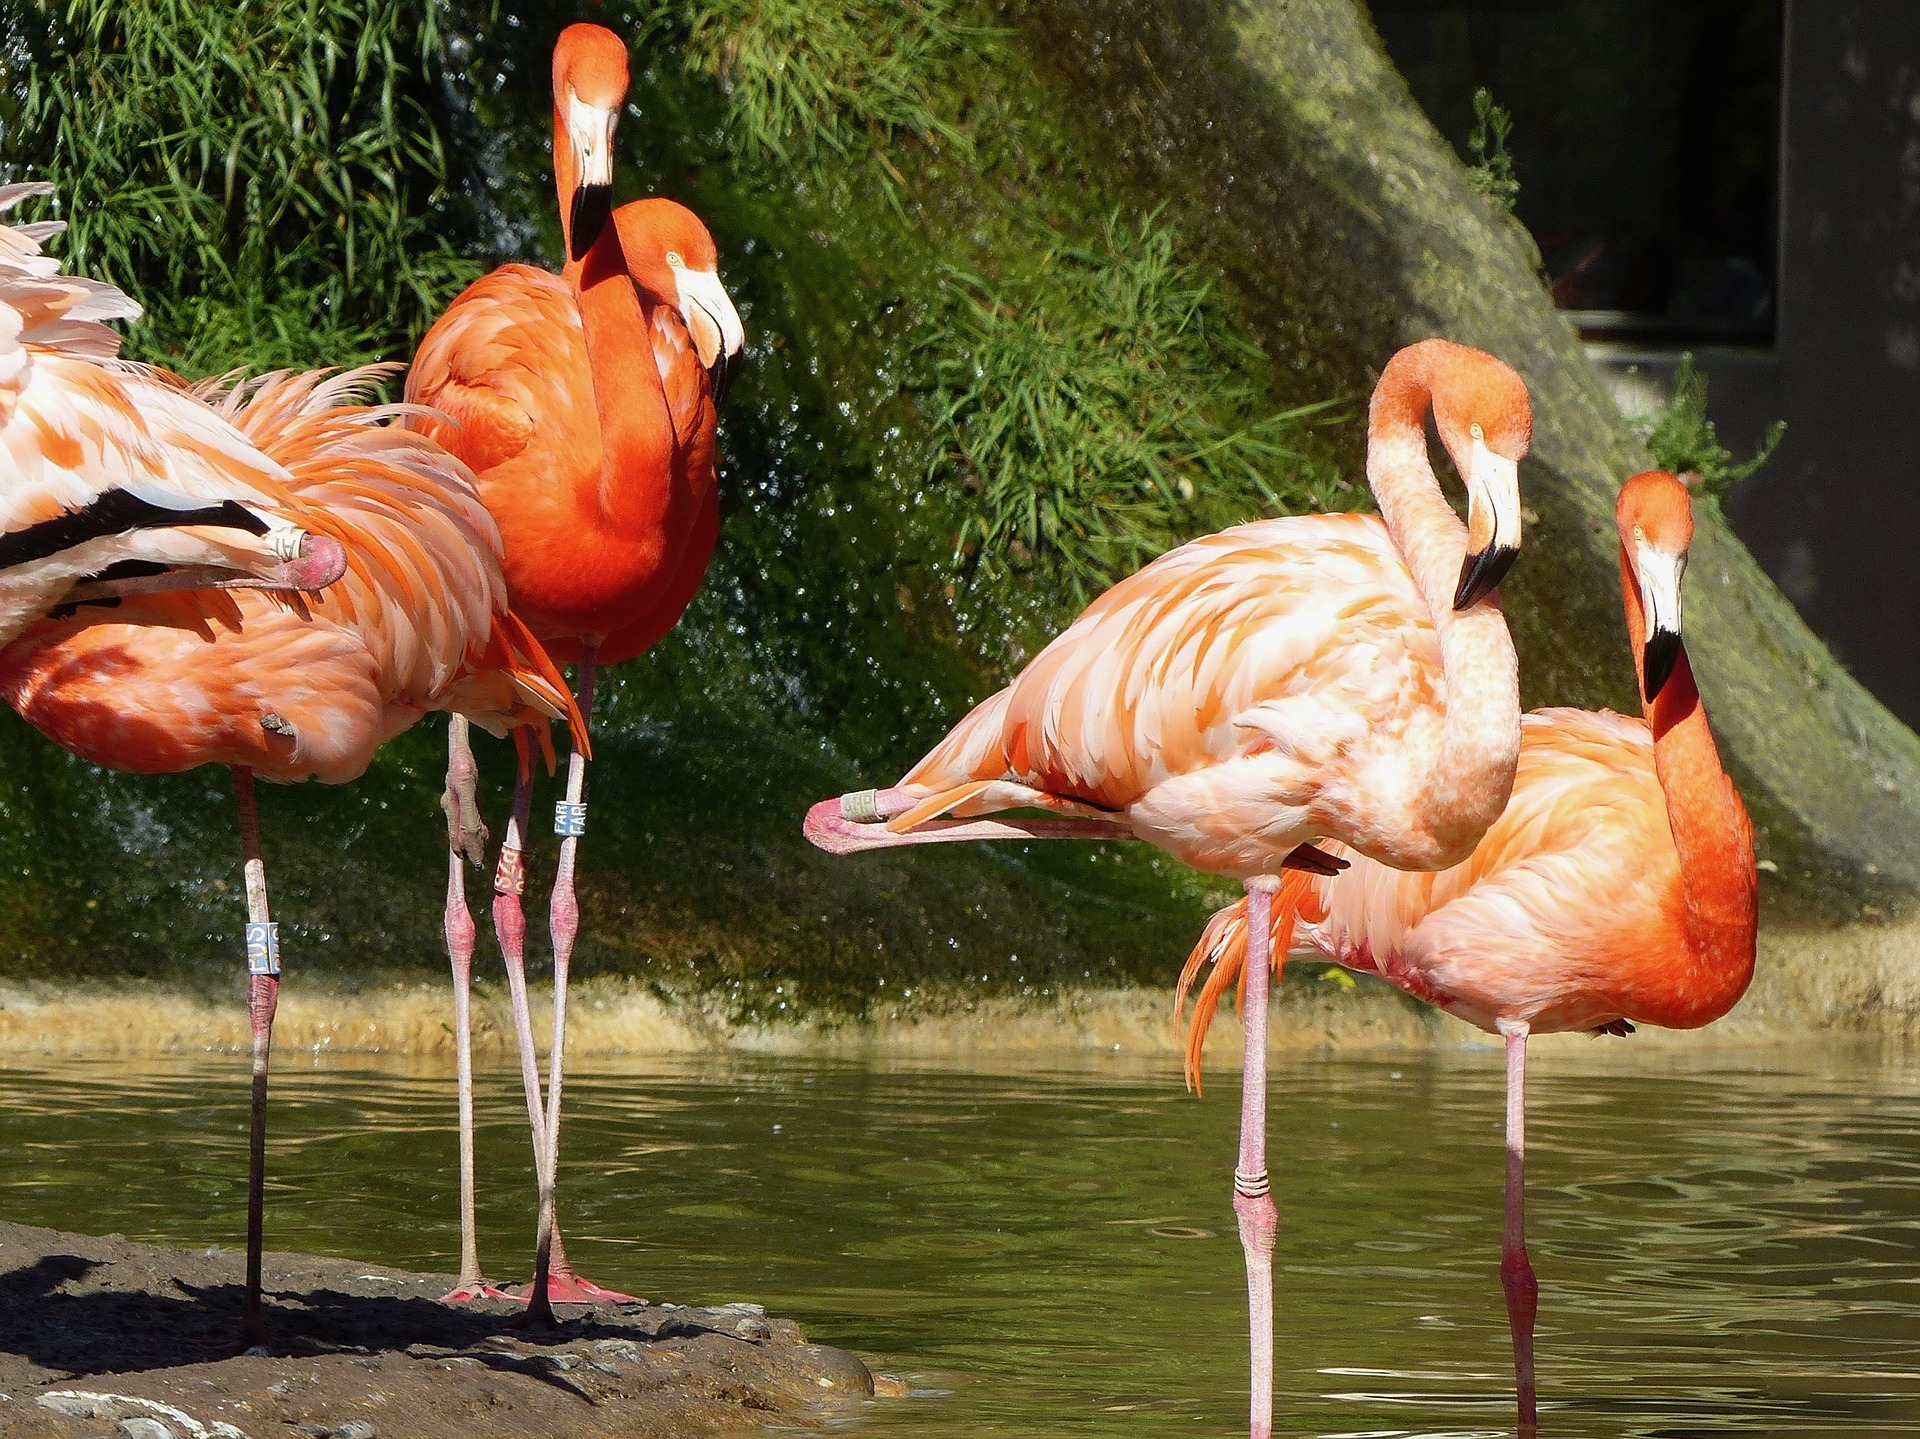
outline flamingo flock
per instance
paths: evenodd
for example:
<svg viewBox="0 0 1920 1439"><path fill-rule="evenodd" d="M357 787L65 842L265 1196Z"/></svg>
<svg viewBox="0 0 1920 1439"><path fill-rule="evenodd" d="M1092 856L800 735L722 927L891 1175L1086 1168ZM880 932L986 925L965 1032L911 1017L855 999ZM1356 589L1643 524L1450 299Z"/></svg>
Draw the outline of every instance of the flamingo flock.
<svg viewBox="0 0 1920 1439"><path fill-rule="evenodd" d="M114 286L64 273L42 248L58 224L0 225L0 440L11 468L0 492L0 690L30 725L89 761L145 774L224 764L233 780L245 880L253 1087L243 1344L266 1342L260 1264L269 1062L280 969L255 803L254 780L352 782L381 745L433 711L449 714L445 931L454 989L462 1260L449 1304L491 1296L525 1300L527 1323L553 1324L556 1304L642 1302L586 1280L566 1260L557 1206L569 967L581 920L575 888L597 671L644 653L671 630L699 588L719 533L716 426L745 335L699 217L664 196L614 206L615 136L629 86L627 46L602 26L564 30L553 55L553 165L566 263L559 273L507 264L470 285L424 337L397 404L376 397L394 367L188 381L122 362L111 322L139 312ZM1519 476L1533 428L1523 379L1495 355L1435 337L1388 358L1369 407L1366 474L1380 514L1321 514L1248 523L1179 547L1109 589L895 784L823 800L806 812L805 835L832 854L977 840L1139 840L1245 889L1206 929L1179 979L1177 1010L1208 967L1188 1033L1190 1083L1217 1003L1238 983L1244 1020L1240 1138L1231 1184L1249 1291L1250 1435L1271 1435L1277 1233L1265 1136L1266 1022L1271 982L1293 949L1319 953L1503 1038L1508 1074L1506 1212L1501 1264L1524 1432L1537 1423L1532 1339L1539 1294L1524 1242L1524 1074L1530 1034L1709 1024L1736 1004L1753 974L1758 893L1751 823L1717 755L1681 636L1681 582L1693 526L1686 487L1660 471L1634 476L1618 496L1622 597L1644 716L1519 708L1518 662L1496 592L1523 545ZM476 1251L470 1001L477 938L465 873L487 856L470 725L515 738L519 773L492 880L492 923L508 980L534 1157L537 1214L531 1282L520 1292L490 1285ZM555 766L554 723L570 740L549 919L555 1003L543 1083L525 976L525 892L536 756ZM1447 500L1428 451L1429 419L1467 491L1464 524ZM0 213L48 186L0 186Z"/></svg>

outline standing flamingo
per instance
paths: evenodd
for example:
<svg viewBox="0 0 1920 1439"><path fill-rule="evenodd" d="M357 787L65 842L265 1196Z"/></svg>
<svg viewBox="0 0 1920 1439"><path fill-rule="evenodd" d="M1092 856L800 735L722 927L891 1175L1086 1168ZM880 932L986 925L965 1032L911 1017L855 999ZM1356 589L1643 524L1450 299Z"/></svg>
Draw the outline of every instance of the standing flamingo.
<svg viewBox="0 0 1920 1439"><path fill-rule="evenodd" d="M1681 638L1681 580L1692 535L1689 493L1673 475L1648 471L1627 482L1617 501L1623 603L1646 719L1555 707L1526 714L1512 800L1467 861L1439 873L1401 873L1363 857L1335 879L1289 876L1273 909L1271 954L1276 973L1292 942L1297 914L1301 942L1504 1038L1507 1060L1505 1220L1501 1271L1515 1353L1519 1417L1524 1433L1537 1425L1532 1333L1539 1291L1524 1243L1525 1046L1531 1032L1629 1033L1636 1022L1683 1029L1706 1025L1728 1012L1748 987L1756 958L1757 874L1751 822L1718 757ZM1188 1077L1195 1084L1206 1030L1223 989L1246 968L1248 911L1239 902L1216 916L1181 977L1181 998L1209 956L1216 962L1200 998L1189 1040Z"/></svg>
<svg viewBox="0 0 1920 1439"><path fill-rule="evenodd" d="M578 707L590 718L597 667L641 654L671 630L699 587L717 537L716 406L743 341L741 322L717 276L716 246L697 217L673 201L654 198L611 209L614 131L628 86L627 48L612 31L577 23L560 35L553 57L553 156L568 261L561 276L518 264L496 269L463 292L425 337L409 377L408 396L451 417L428 430L471 465L503 538L512 605L558 660L578 659ZM556 1191L568 975L579 919L573 879L584 824L584 754L576 747L554 823L562 842L550 908L555 994L548 1091L543 1107L533 1038L524 1014L524 858L531 804L530 775L522 771L495 876L494 920L512 993L540 1196L529 1318L547 1324L556 1302L634 1301L580 1277L568 1263L558 1229ZM458 1009L471 981L472 929L463 892L449 895L448 941ZM450 1303L490 1292L476 1260L470 1218L463 1218L463 1268ZM450 738L450 790L471 788L472 760L458 727ZM470 1144L471 1080L462 1070L460 1107L464 1146ZM471 1176L463 1175L463 1216L472 1215Z"/></svg>
<svg viewBox="0 0 1920 1439"><path fill-rule="evenodd" d="M277 934L270 918L253 780L347 782L363 774L376 748L432 710L453 710L498 733L560 717L584 734L561 675L508 609L496 533L463 465L425 437L389 422L403 407L366 404L360 396L393 368L374 366L338 374L276 374L249 385L206 388L202 400L288 473L288 488L347 543L348 569L337 585L300 607L252 593L195 592L137 598L108 611L81 604L70 617L38 623L0 654L0 689L26 720L58 743L95 763L138 773L166 773L222 763L232 771L245 864L253 1056L247 1274L242 1335L250 1345L263 1339L260 1287L267 1067L278 988Z"/></svg>
<svg viewBox="0 0 1920 1439"><path fill-rule="evenodd" d="M1291 517L1244 525L1178 548L1107 591L1005 688L979 705L891 791L865 791L813 806L805 828L817 845L838 852L950 838L1138 836L1200 870L1242 878L1252 913L1265 917L1282 868L1331 868L1312 842L1331 838L1400 869L1438 869L1463 859L1506 805L1520 743L1516 656L1493 593L1522 538L1516 468L1531 439L1531 411L1519 376L1490 354L1432 339L1400 351L1384 369L1371 404L1367 473L1382 514ZM1234 1201L1248 1269L1252 1367L1250 1428L1256 1439L1271 1434L1272 1252L1278 1227L1264 1160L1265 969L1250 969L1241 1138ZM1442 440L1467 483L1470 521L1462 528L1431 471L1423 427L1430 406ZM1027 806L1078 818L967 821L965 817Z"/></svg>
<svg viewBox="0 0 1920 1439"><path fill-rule="evenodd" d="M0 515L0 644L61 602L193 585L260 586L287 590L320 589L339 577L346 559L335 539L302 529L302 505L287 489L285 472L170 378L119 362L119 337L103 321L138 317L139 305L111 284L62 273L40 244L65 228L59 221L0 226ZM52 187L38 182L0 186L0 214Z"/></svg>

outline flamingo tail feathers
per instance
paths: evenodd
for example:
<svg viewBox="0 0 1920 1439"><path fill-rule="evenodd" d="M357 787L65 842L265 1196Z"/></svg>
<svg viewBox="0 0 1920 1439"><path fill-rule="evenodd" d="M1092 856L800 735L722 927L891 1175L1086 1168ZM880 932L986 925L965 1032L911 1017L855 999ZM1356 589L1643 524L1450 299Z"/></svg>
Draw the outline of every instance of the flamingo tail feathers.
<svg viewBox="0 0 1920 1439"><path fill-rule="evenodd" d="M1174 1012L1177 1023L1202 969L1212 967L1200 989L1188 1027L1184 1066L1187 1085L1196 1093L1202 1093L1201 1059L1207 1034L1228 985L1235 986L1237 1006L1244 1002L1244 983L1248 944L1247 899L1243 896L1213 916L1185 964L1176 989ZM1303 869L1286 871L1271 906L1270 962L1277 979L1291 948L1296 921L1313 904L1316 873Z"/></svg>

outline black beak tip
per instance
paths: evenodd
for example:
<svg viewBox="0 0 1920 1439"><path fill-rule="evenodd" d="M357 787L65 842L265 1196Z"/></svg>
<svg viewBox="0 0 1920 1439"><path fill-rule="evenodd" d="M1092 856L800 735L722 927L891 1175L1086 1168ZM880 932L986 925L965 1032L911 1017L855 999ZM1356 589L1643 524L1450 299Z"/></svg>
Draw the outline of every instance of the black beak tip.
<svg viewBox="0 0 1920 1439"><path fill-rule="evenodd" d="M1518 547L1495 545L1476 554L1469 554L1465 559L1454 601L1454 610L1459 611L1469 608L1493 592L1511 569L1519 554Z"/></svg>
<svg viewBox="0 0 1920 1439"><path fill-rule="evenodd" d="M570 259L580 261L599 237L611 215L611 187L606 185L580 185L574 192L569 223Z"/></svg>
<svg viewBox="0 0 1920 1439"><path fill-rule="evenodd" d="M710 381L713 400L716 411L723 405L740 368L740 357L728 355L723 349L709 368Z"/></svg>
<svg viewBox="0 0 1920 1439"><path fill-rule="evenodd" d="M1654 629L1648 638L1643 653L1644 688L1646 699L1650 702L1655 699L1672 675L1683 652L1682 637L1672 630Z"/></svg>

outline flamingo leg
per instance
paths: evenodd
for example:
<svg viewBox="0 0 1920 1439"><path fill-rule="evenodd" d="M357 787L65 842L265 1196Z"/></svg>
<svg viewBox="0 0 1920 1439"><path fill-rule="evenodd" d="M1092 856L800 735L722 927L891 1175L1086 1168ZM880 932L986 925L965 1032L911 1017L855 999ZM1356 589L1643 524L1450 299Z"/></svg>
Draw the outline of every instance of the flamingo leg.
<svg viewBox="0 0 1920 1439"><path fill-rule="evenodd" d="M1505 1040L1507 1058L1505 1204L1501 1274L1514 1350L1519 1433L1529 1437L1537 1431L1537 1407L1533 1344L1539 1287L1529 1259L1524 1238L1525 1126L1525 1063L1529 1026L1523 1022L1501 1021L1499 1026Z"/></svg>
<svg viewBox="0 0 1920 1439"><path fill-rule="evenodd" d="M1248 879L1248 940L1243 1007L1245 1042L1239 1155L1234 1178L1234 1205L1246 1263L1249 1300L1250 1354L1250 1439L1271 1439L1272 1405L1274 1336L1272 1258L1277 1238L1278 1212L1271 1195L1265 1157L1267 1024L1270 957L1271 902L1279 882L1268 875Z"/></svg>
<svg viewBox="0 0 1920 1439"><path fill-rule="evenodd" d="M246 929L252 1057L247 1226L247 1261L243 1303L242 1344L249 1348L263 1344L266 1336L262 1304L262 1290L266 1124L271 1032L277 1006L279 979L276 927L271 922L252 771L240 765L231 768L244 864L248 917Z"/></svg>
<svg viewBox="0 0 1920 1439"><path fill-rule="evenodd" d="M524 971L525 920L521 901L525 872L524 845L531 811L532 771L523 759L515 790L511 815L501 848L494 883L493 920L506 971L534 1151L537 1183L543 1196L548 1186L545 1175L545 1123L540 1078ZM552 1323L554 1314L542 1295L539 1304L531 1309L530 1319L538 1323ZM509 1292L487 1287L489 1297L518 1298Z"/></svg>
<svg viewBox="0 0 1920 1439"><path fill-rule="evenodd" d="M559 1233L556 1195L565 1044L566 1009L571 956L580 925L575 885L577 853L585 825L584 787L586 758L576 745L569 755L566 799L556 810L555 830L562 840L550 905L550 925L554 971L554 1008L546 1104L541 1202L536 1241L536 1270L529 1305L536 1307L553 1302L592 1303L639 1303L636 1297L605 1289L577 1274L568 1263ZM583 642L575 703L590 724L597 668L597 642Z"/></svg>
<svg viewBox="0 0 1920 1439"><path fill-rule="evenodd" d="M463 862L482 863L487 832L479 814L476 790L477 768L470 748L468 720L455 714L450 721L448 780L443 802L449 825L449 864L445 930L453 977L458 1098L461 1246L460 1272L456 1285L441 1301L452 1305L479 1299L488 1289L477 1257L470 996L471 973L477 929L467 902Z"/></svg>

